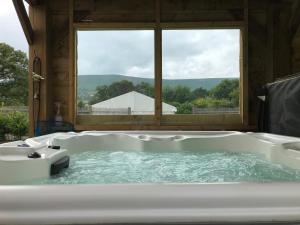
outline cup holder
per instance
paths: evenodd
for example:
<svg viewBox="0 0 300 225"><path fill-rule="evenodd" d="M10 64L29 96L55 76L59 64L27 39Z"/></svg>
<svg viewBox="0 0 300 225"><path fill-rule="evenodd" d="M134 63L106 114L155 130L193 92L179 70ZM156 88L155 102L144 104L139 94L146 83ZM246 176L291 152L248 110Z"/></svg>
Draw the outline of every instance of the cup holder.
<svg viewBox="0 0 300 225"><path fill-rule="evenodd" d="M145 140L149 138L145 135L140 135L137 137L141 140Z"/></svg>
<svg viewBox="0 0 300 225"><path fill-rule="evenodd" d="M174 135L172 139L175 140L183 139L183 136L177 135L175 135L175 137Z"/></svg>

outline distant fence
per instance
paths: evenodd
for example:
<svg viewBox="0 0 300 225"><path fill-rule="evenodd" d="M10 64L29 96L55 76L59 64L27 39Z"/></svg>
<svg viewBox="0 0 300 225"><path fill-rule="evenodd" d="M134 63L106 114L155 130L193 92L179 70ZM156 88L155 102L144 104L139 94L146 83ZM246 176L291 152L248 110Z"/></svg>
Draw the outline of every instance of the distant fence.
<svg viewBox="0 0 300 225"><path fill-rule="evenodd" d="M87 107L85 108L77 109L77 113L80 115L131 115L132 112L130 107L126 108L95 108Z"/></svg>
<svg viewBox="0 0 300 225"><path fill-rule="evenodd" d="M0 112L8 113L9 112L26 112L27 114L28 110L28 106L6 106L4 107L0 107Z"/></svg>
<svg viewBox="0 0 300 225"><path fill-rule="evenodd" d="M209 108L203 108L193 107L192 109L192 113L195 114L208 114L225 113L238 113L240 109L239 108L239 107L230 108L228 107Z"/></svg>
<svg viewBox="0 0 300 225"><path fill-rule="evenodd" d="M92 113L91 110L92 109L86 108L80 108L82 109L77 108L77 114L82 115L90 115Z"/></svg>
<svg viewBox="0 0 300 225"><path fill-rule="evenodd" d="M114 109L106 108L96 108L92 109L92 114L95 115L131 115L131 107L127 107L129 108L112 108Z"/></svg>

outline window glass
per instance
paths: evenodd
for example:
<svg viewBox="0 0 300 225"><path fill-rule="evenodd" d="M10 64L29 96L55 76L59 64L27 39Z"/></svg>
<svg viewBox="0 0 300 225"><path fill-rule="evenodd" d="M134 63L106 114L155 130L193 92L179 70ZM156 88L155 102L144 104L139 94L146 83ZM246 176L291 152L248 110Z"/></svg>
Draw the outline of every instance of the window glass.
<svg viewBox="0 0 300 225"><path fill-rule="evenodd" d="M154 30L137 30L107 31L77 31L77 75L77 110L78 114L99 115L154 115Z"/></svg>
<svg viewBox="0 0 300 225"><path fill-rule="evenodd" d="M239 99L240 85L240 29L217 29L201 30L197 30L163 30L162 35L162 62L163 78L162 82L163 86L162 90L163 102L170 107L174 107L173 111L177 114L196 114L219 113L238 113L240 101ZM164 110L162 114L167 114Z"/></svg>

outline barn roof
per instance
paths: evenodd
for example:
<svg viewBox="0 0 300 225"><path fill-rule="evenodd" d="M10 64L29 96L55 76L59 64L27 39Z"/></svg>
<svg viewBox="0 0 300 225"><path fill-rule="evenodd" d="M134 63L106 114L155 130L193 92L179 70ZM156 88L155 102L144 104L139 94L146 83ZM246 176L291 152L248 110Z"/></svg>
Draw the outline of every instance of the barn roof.
<svg viewBox="0 0 300 225"><path fill-rule="evenodd" d="M127 108L131 107L131 111L145 112L154 111L154 108L155 100L152 98L143 94L134 91L121 95L92 105L92 109L100 109L98 108L107 109L112 109ZM163 112L176 112L177 108L169 104L163 102L162 105Z"/></svg>

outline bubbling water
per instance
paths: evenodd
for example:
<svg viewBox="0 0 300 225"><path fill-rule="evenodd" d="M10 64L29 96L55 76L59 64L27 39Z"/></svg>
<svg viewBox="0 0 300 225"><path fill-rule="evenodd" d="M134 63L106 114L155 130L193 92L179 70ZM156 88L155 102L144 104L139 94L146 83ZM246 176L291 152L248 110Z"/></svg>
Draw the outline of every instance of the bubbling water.
<svg viewBox="0 0 300 225"><path fill-rule="evenodd" d="M114 152L108 151L87 151L71 155L70 163L70 167L59 174L47 179L37 180L32 183L37 184L101 184L124 183L203 183L226 182L271 182L294 181L300 181L300 171L287 168L279 164L275 164L270 162L260 155L245 153L215 152L193 152L189 151L175 152L154 152L156 151L140 152L134 151L128 152L118 151Z"/></svg>

